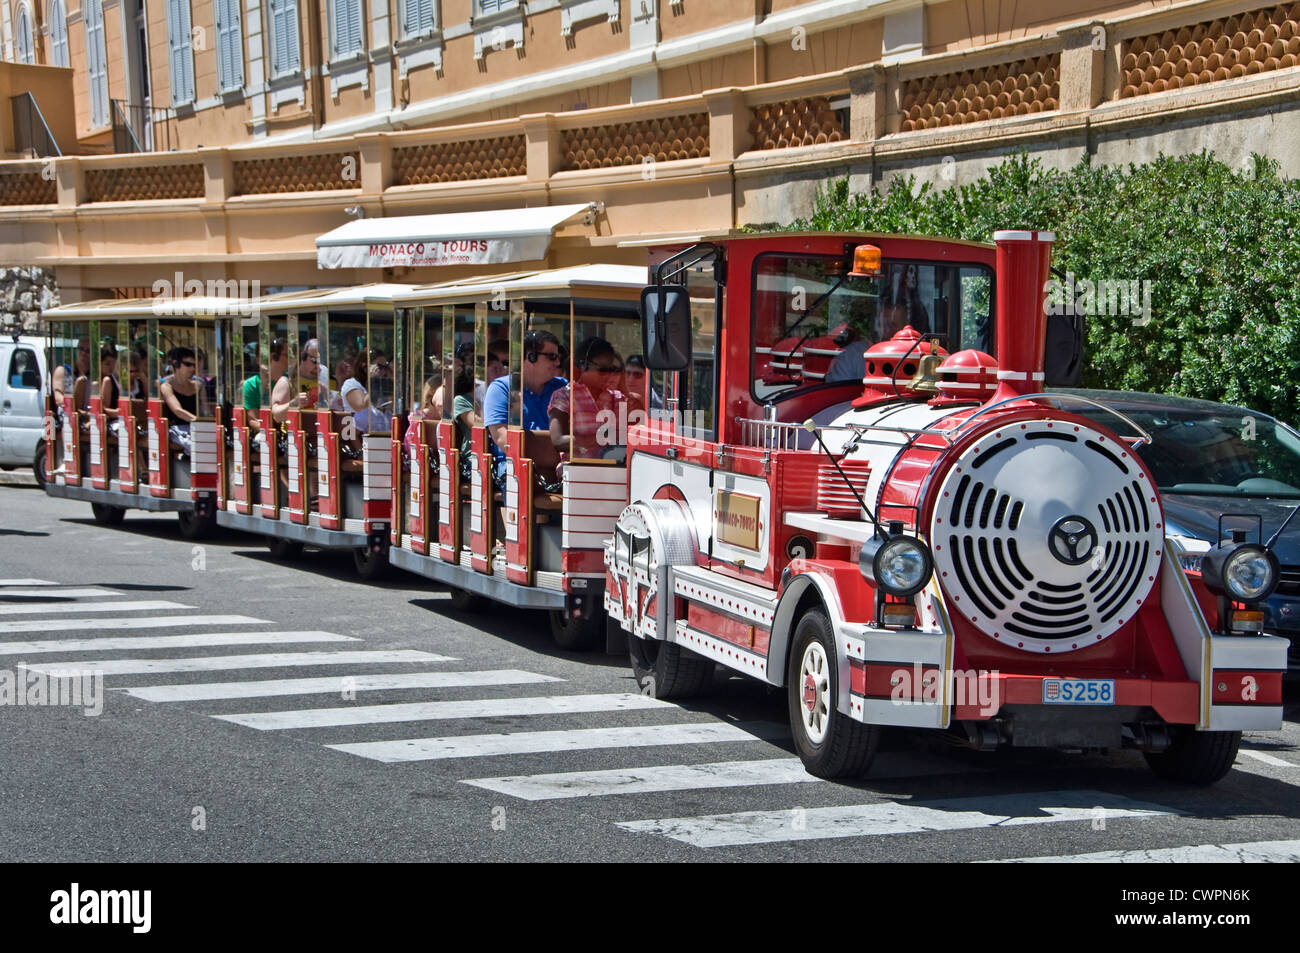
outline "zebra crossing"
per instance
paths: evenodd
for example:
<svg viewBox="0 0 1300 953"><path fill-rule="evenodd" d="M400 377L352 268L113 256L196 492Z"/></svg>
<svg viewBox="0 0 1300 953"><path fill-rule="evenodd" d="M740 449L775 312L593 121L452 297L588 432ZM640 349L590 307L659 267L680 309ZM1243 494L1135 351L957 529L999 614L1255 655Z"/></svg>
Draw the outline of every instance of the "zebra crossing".
<svg viewBox="0 0 1300 953"><path fill-rule="evenodd" d="M868 789L847 789L859 803L772 807L770 801L846 790L811 776L779 745L788 739L788 727L771 721L730 722L631 692L567 691L564 678L520 669L456 669L459 658L419 649L370 649L362 638L315 629L277 629L274 621L247 615L205 614L182 602L128 598L110 586L81 586L25 578L0 580L0 654L18 668L55 677L73 661L112 680L111 693L158 705L225 705L226 710L197 711L219 721L273 737L292 731L332 752L382 764L434 771L469 788L520 802L606 804L607 824L621 836L654 838L704 850L1066 823L1087 824L1099 815L1133 824L1181 815L1175 807L1100 791L1066 790L936 798L890 796ZM913 752L885 751L877 757L870 782L983 773L967 761ZM638 808L639 800L698 793L753 799L758 809L679 814ZM1238 768L1300 784L1300 760L1289 746L1268 750L1243 746ZM1193 845L1184 850L1203 852L1300 860L1300 842L1282 841L1258 845ZM614 768L533 771L511 774L491 770L493 765L555 768L594 751L628 763ZM558 728L553 718L597 717L599 724ZM251 710L279 699L305 699L308 703L275 710ZM366 699L385 692L424 693L397 701ZM152 650L183 650L184 656L151 657ZM482 697L441 697L449 690L467 690ZM142 629L180 629L173 633L119 634ZM248 647L243 654L217 654L222 647ZM717 749L726 759L695 760ZM22 638L33 634L58 632L62 638ZM1095 854L1122 861L1122 851ZM255 677L264 669L281 677ZM229 710L243 700L247 710Z"/></svg>

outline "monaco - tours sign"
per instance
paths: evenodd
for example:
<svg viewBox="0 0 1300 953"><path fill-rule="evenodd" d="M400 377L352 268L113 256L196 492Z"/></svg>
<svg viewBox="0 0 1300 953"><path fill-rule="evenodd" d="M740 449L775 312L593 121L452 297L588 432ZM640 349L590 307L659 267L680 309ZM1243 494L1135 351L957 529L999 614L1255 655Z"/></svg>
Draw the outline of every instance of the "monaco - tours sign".
<svg viewBox="0 0 1300 953"><path fill-rule="evenodd" d="M322 268L376 268L495 264L543 259L547 252L552 237L548 234L502 238L469 238L445 240L372 242L359 244L322 245L318 247L318 265Z"/></svg>

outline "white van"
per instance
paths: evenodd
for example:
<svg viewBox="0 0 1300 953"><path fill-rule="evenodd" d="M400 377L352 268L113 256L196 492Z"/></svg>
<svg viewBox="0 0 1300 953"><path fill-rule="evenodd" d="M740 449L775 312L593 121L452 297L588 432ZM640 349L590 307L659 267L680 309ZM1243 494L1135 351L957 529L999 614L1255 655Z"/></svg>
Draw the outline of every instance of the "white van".
<svg viewBox="0 0 1300 953"><path fill-rule="evenodd" d="M0 423L0 467L7 469L31 466L41 486L45 484L44 389L47 373L44 338L39 336L16 336L0 338Z"/></svg>

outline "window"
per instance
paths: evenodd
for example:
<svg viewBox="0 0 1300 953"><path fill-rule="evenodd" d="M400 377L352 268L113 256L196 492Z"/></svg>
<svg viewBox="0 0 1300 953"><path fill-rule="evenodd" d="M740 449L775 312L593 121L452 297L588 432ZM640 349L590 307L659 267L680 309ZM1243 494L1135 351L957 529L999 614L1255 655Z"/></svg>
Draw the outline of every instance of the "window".
<svg viewBox="0 0 1300 953"><path fill-rule="evenodd" d="M30 11L25 5L20 5L17 11L16 44L16 57L18 62L26 64L35 64L35 58Z"/></svg>
<svg viewBox="0 0 1300 953"><path fill-rule="evenodd" d="M219 91L225 92L240 89L243 85L243 57L242 24L240 9L240 0L216 0L215 9L215 25L217 34Z"/></svg>
<svg viewBox="0 0 1300 953"><path fill-rule="evenodd" d="M40 390L41 385L39 366L35 352L25 348L16 348L13 353L8 374L10 387L15 388Z"/></svg>
<svg viewBox="0 0 1300 953"><path fill-rule="evenodd" d="M476 0L477 15L484 16L512 9L518 7L518 0Z"/></svg>
<svg viewBox="0 0 1300 953"><path fill-rule="evenodd" d="M361 0L331 0L332 22L332 58L341 58L350 56L363 51L363 30Z"/></svg>
<svg viewBox="0 0 1300 953"><path fill-rule="evenodd" d="M891 337L908 324L924 335L939 335L942 346L951 352L964 348L992 350L992 272L984 267L886 260L879 278L849 277L845 258L828 256L764 254L756 261L753 292L753 396L761 403L797 386L860 380L864 375L866 347Z"/></svg>
<svg viewBox="0 0 1300 953"><path fill-rule="evenodd" d="M53 0L50 7L50 64L55 66L68 67L70 63L67 27L65 6L63 0Z"/></svg>
<svg viewBox="0 0 1300 953"><path fill-rule="evenodd" d="M297 0L270 0L269 12L272 41L272 76L276 78L296 73L300 70L300 48Z"/></svg>
<svg viewBox="0 0 1300 953"><path fill-rule="evenodd" d="M103 11L102 0L84 0L84 17L87 53L87 72L91 113L91 128L97 128L109 125L109 108Z"/></svg>
<svg viewBox="0 0 1300 953"><path fill-rule="evenodd" d="M402 37L411 38L422 36L430 33L436 28L434 5L434 0L401 0L401 23Z"/></svg>
<svg viewBox="0 0 1300 953"><path fill-rule="evenodd" d="M182 105L192 103L195 99L191 20L189 0L168 0L166 8L172 105Z"/></svg>

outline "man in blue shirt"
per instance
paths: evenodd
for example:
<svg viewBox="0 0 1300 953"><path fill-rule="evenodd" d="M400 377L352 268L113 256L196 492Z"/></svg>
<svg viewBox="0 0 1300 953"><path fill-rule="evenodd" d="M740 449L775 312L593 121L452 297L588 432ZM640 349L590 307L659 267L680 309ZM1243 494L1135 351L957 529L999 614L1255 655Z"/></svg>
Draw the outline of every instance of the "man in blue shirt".
<svg viewBox="0 0 1300 953"><path fill-rule="evenodd" d="M555 335L547 331L535 329L527 332L524 338L524 362L522 368L522 429L549 432L548 405L553 394L569 382L557 373L561 368L561 347ZM495 459L495 471L499 479L504 472L506 436L509 417L511 374L506 374L488 383L483 402L483 417L490 439L490 447Z"/></svg>

